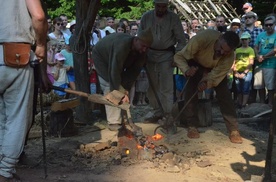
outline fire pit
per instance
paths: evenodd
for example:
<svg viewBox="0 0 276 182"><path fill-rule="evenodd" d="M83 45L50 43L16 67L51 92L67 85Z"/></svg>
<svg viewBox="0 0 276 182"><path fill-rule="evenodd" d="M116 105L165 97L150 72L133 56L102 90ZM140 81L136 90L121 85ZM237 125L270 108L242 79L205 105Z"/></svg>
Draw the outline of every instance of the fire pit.
<svg viewBox="0 0 276 182"><path fill-rule="evenodd" d="M122 157L126 157L126 156L132 159L149 160L151 160L155 158L159 155L161 155L168 152L168 148L163 145L156 145L155 142L163 139L163 135L157 134L153 136L135 136L133 132L125 127L123 127L119 130L118 137L118 150L120 154Z"/></svg>

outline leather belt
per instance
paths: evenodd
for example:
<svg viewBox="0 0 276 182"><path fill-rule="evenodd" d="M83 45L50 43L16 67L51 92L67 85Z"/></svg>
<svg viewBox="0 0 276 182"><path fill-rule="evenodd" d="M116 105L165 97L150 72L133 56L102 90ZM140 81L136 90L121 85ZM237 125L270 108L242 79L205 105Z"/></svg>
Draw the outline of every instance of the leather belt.
<svg viewBox="0 0 276 182"><path fill-rule="evenodd" d="M151 47L148 49L159 51L175 51L175 47L173 46L171 46L165 49L156 49Z"/></svg>
<svg viewBox="0 0 276 182"><path fill-rule="evenodd" d="M0 66L5 66L4 59L3 45L3 43L0 43Z"/></svg>

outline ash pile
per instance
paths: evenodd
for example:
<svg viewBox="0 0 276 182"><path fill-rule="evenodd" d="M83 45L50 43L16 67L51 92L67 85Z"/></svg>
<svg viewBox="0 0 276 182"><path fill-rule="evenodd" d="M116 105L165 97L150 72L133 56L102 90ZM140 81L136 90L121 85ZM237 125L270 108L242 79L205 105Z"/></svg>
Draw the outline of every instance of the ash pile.
<svg viewBox="0 0 276 182"><path fill-rule="evenodd" d="M175 151L172 150L173 146L177 146L177 143L171 144L166 143L164 138L162 135L158 134L151 136L147 135L139 136L135 136L132 131L126 128L124 128L120 130L119 129L117 141L109 141L97 144L93 143L85 144L81 144L79 148L76 152L74 157L74 161L80 162L88 167L91 172L95 174L100 174L106 172L108 172L111 167L116 165L129 166L141 163L147 162L151 168L171 173L183 173L183 174L193 166L204 167L210 166L213 164L208 160L204 160L204 156L212 155L210 150L200 150L192 152L187 152L179 154Z"/></svg>

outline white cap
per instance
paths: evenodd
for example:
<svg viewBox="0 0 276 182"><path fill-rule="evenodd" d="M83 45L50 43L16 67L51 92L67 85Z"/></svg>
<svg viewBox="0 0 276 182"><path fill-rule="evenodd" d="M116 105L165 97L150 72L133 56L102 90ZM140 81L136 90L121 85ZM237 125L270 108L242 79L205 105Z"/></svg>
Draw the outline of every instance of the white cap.
<svg viewBox="0 0 276 182"><path fill-rule="evenodd" d="M231 23L239 23L240 24L241 23L240 19L236 18L234 18Z"/></svg>
<svg viewBox="0 0 276 182"><path fill-rule="evenodd" d="M76 20L72 20L70 23L70 27L76 24Z"/></svg>
<svg viewBox="0 0 276 182"><path fill-rule="evenodd" d="M108 31L110 33L115 33L116 31L112 28L110 26L106 26L103 30L104 32Z"/></svg>

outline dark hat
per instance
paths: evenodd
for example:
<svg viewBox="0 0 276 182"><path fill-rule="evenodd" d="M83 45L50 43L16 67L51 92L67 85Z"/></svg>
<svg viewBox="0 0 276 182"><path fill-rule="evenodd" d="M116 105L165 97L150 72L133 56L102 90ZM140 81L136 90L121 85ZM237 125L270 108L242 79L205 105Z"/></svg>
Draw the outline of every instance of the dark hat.
<svg viewBox="0 0 276 182"><path fill-rule="evenodd" d="M150 28L143 30L139 32L138 33L137 37L145 43L150 46L152 44L153 40L153 36L151 30L151 28Z"/></svg>
<svg viewBox="0 0 276 182"><path fill-rule="evenodd" d="M257 18L257 14L255 12L251 11L249 12L247 12L244 17L246 17L250 16L255 17L256 20Z"/></svg>

